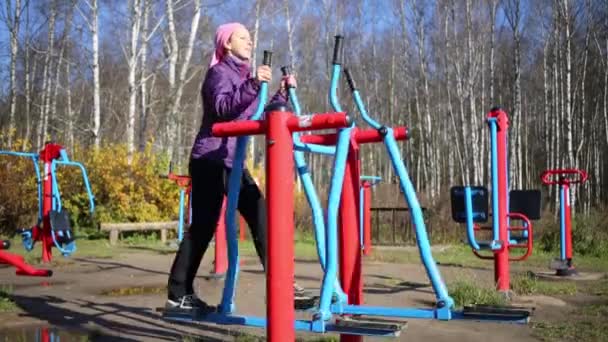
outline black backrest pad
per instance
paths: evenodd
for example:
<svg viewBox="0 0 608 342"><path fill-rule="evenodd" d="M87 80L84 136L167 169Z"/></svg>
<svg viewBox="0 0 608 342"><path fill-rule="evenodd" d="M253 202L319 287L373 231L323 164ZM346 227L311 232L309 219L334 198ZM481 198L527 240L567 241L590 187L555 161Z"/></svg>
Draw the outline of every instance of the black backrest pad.
<svg viewBox="0 0 608 342"><path fill-rule="evenodd" d="M472 197L473 222L487 222L489 216L488 213L488 190L484 187L477 186L471 187ZM465 196L465 187L461 186L455 186L450 189L450 193L452 214L452 219L457 222L462 223L466 223Z"/></svg>
<svg viewBox="0 0 608 342"><path fill-rule="evenodd" d="M540 219L541 207L541 190L512 190L509 194L509 213L519 213L525 215L528 219L532 220L536 220Z"/></svg>
<svg viewBox="0 0 608 342"><path fill-rule="evenodd" d="M60 212L52 210L50 213L50 216L51 226L54 231L61 231L59 230L67 231L71 231L68 211L64 209L64 210L60 211Z"/></svg>

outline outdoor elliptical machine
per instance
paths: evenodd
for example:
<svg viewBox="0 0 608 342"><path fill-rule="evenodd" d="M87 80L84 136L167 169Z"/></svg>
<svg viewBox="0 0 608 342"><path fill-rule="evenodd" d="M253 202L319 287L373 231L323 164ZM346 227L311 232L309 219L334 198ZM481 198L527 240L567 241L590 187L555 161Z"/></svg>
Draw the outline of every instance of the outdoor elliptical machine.
<svg viewBox="0 0 608 342"><path fill-rule="evenodd" d="M341 257L340 261L341 279L349 279L352 283L341 282L342 288L348 296L348 304L339 296L337 301L330 306L331 313L341 315L357 315L448 320L453 319L466 319L524 323L528 321L530 312L524 309L505 306L499 307L479 305L466 307L462 312L453 310L453 301L450 297L431 253L430 245L421 209L396 143L398 137L397 130L380 124L371 119L364 107L354 81L349 72L344 70L358 109L364 119L383 140L390 156L394 168L399 178L401 187L409 207L416 230L416 237L422 261L432 285L437 301L436 307L429 309L374 307L361 305L361 297L357 295L358 286L361 286L361 265L356 258L361 256L346 255L343 251L348 249L345 228L342 220L342 234L340 242ZM331 213L337 188L330 187L327 230L325 234L318 232L320 225L315 224L316 237L326 235L327 253L328 259L336 245L332 244L333 238L336 234L337 226ZM357 187L348 187L350 181L357 184L358 180L347 180L336 165L332 178L332 185L342 182L345 184L341 191L343 196L340 205L344 206L345 193ZM340 63L335 63L330 94L331 103L335 110L340 110L339 104L335 95L340 71ZM319 311L323 314L323 293L331 293L330 283L324 280ZM343 151L337 146L336 151L336 164L348 158L342 154L353 150ZM306 134L301 140L308 143L319 143L324 140ZM337 36L334 55L339 55L342 36ZM350 126L352 137L364 131ZM349 163L352 159L358 162L358 157L356 152L348 155ZM356 235L350 234L351 242L358 240ZM364 317L358 316L356 320L364 320ZM329 266L325 268L327 278ZM351 257L350 261L342 260ZM342 266L348 262L347 268ZM343 270L350 269L349 273ZM408 135L403 132L403 137Z"/></svg>
<svg viewBox="0 0 608 342"><path fill-rule="evenodd" d="M70 225L68 210L63 208L59 186L57 181L56 170L58 166L75 166L81 170L86 191L88 196L90 213L94 212L95 207L94 200L86 170L82 164L70 160L65 149L60 145L48 141L40 153L33 153L6 151L0 151L0 154L5 155L30 158L33 162L37 179L38 201L38 216L37 223L32 227L21 231L22 242L27 251L33 250L37 241L42 242L42 262L50 262L52 258L52 247L56 248L66 257L71 255L76 251L75 237ZM4 260L18 268L17 274L51 276L50 271L44 270L39 272L33 269L26 268L23 262L23 258L17 257ZM44 163L44 177L40 176L39 159Z"/></svg>
<svg viewBox="0 0 608 342"><path fill-rule="evenodd" d="M293 270L293 242L279 241L293 235L293 223L292 216L277 206L294 207L290 200L291 192L284 189L294 186L292 180L288 175L291 171L287 160L279 158L293 149L292 144L285 146L276 141L279 137L286 138L291 142L293 132L297 131L334 128L339 128L350 125L351 121L345 113L316 114L299 117L291 116L284 106L268 108L265 121L257 121L264 112L264 101L267 95L267 82L261 82L258 108L250 120L238 122L215 124L212 133L217 136L238 136L234 161L229 180L229 192L227 201L226 222L229 266L226 275L222 301L216 312L207 313L162 311L164 318L172 321L201 322L211 322L219 324L231 324L261 327L268 327L270 340L278 333L281 337L280 341L293 340L288 332L292 329L324 333L329 331L346 332L350 334L368 334L370 330L360 327L341 327L330 318L315 314L311 320L296 320L293 314L293 288L284 289L286 282L277 278L289 279L289 273L274 273L289 265ZM248 139L253 132L267 134L267 197L269 216L269 228L267 278L267 294L268 318L236 315L234 299L239 266L236 221L236 211L239 187ZM264 65L271 65L271 52L264 51ZM291 255L273 255L277 250L291 251ZM281 236L272 231L281 227ZM384 331L384 335L394 334L394 331ZM288 136L282 135L285 130L291 131ZM379 335L374 329L373 335ZM279 186L282 181L283 187Z"/></svg>
<svg viewBox="0 0 608 342"><path fill-rule="evenodd" d="M559 185L560 191L560 256L552 262L550 268L556 271L556 275L562 277L574 276L578 274L573 264L572 230L571 219L570 194L570 187L574 184L582 184L586 182L588 178L586 171L578 169L551 169L543 172L541 176L542 183L546 185ZM558 177L556 181L555 177Z"/></svg>

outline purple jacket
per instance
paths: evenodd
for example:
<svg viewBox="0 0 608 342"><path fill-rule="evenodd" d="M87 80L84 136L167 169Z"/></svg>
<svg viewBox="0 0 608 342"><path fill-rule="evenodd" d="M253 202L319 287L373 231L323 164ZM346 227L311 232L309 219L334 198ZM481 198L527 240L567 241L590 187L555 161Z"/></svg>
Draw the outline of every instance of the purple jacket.
<svg viewBox="0 0 608 342"><path fill-rule="evenodd" d="M254 114L258 104L258 96L259 86L256 80L251 77L251 70L248 64L242 63L232 56L228 56L208 70L203 83L201 93L203 105L203 114L202 123L192 148L191 159L205 159L221 162L227 167L232 167L236 145L236 137L223 138L212 136L211 131L213 123L230 121L247 120ZM280 101L287 102L286 94L277 92L270 102Z"/></svg>

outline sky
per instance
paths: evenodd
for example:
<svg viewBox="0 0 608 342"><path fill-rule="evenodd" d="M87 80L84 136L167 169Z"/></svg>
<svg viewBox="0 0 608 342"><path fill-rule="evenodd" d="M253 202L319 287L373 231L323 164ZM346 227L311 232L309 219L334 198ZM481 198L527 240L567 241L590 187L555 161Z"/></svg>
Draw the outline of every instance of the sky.
<svg viewBox="0 0 608 342"><path fill-rule="evenodd" d="M121 37L112 38L118 25L126 22L128 0L99 0L100 12L100 43L109 40L119 48L115 53L120 53L120 47L128 38L127 33L128 28L124 28L120 33ZM214 25L229 21L241 21L247 23L253 22L250 13L256 3L252 0L203 0L203 12L211 17ZM382 18L386 12L392 10L393 0L362 0L367 20L363 23L365 31L372 32L372 28L377 32L385 31L399 23ZM6 94L8 87L10 52L9 34L5 22L0 21L0 95ZM32 7L30 21L46 30L46 17L40 12L48 12L51 0L22 0L22 3L29 2ZM267 17L280 16L284 15L282 1L272 0L268 4L266 10L266 19L261 24L263 29L268 29L270 25L284 25L282 18L273 22ZM323 0L298 0L297 4L306 5L306 11L322 11ZM84 27L83 17L77 12L74 16L74 22L73 27ZM84 34L78 35L83 44L90 45L90 36L85 28ZM502 26L507 24L503 13L499 11L497 18L497 25ZM290 8L292 16L301 14L302 8ZM428 0L425 11L429 12L433 11L434 3ZM163 51L158 37L156 42L152 44L152 49L156 45L157 51ZM522 4L522 9L525 14L529 7L528 1L524 0ZM0 20L2 19L7 8L3 5L0 9ZM86 11L84 0L78 0L80 8ZM158 0L158 12L163 10L163 1ZM371 20L371 13L376 12L377 20ZM55 30L59 34L64 29L59 25ZM23 37L25 29L23 24L19 34ZM14 4L14 0L1 0L1 2L10 1ZM188 26L190 18L185 18ZM335 7L336 1L330 4Z"/></svg>

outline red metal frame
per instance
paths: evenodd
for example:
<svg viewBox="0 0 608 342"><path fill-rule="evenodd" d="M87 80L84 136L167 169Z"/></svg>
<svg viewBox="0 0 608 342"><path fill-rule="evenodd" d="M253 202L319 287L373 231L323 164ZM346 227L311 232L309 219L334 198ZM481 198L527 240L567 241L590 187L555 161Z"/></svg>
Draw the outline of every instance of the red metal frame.
<svg viewBox="0 0 608 342"><path fill-rule="evenodd" d="M518 219L526 223L522 226L518 227L508 226L509 231L527 231L527 235L526 244L509 244L507 247L511 249L516 248L525 248L527 252L518 257L514 258L509 258L510 261L523 261L527 259L532 253L533 249L533 227L531 222L525 215L518 213L508 213L508 217L514 219Z"/></svg>
<svg viewBox="0 0 608 342"><path fill-rule="evenodd" d="M10 253L0 249L0 264L8 264L14 266L16 269L16 275L49 277L52 276L52 271L45 269L38 269L26 263L22 256ZM2 241L2 249L7 249L9 244L8 245L8 241Z"/></svg>
<svg viewBox="0 0 608 342"><path fill-rule="evenodd" d="M566 259L571 261L573 257L572 236L571 214L570 197L570 184L582 184L587 181L588 175L586 171L577 169L550 169L552 170L547 170L542 173L541 178L542 182L546 185L559 185L564 192L564 196L565 198L563 202L564 218ZM560 176L558 180L551 179L551 177L556 175ZM576 176L579 178L570 178L570 176Z"/></svg>
<svg viewBox="0 0 608 342"><path fill-rule="evenodd" d="M41 241L42 245L42 262L47 263L52 261L52 248L54 244L53 242L50 221L50 213L52 209L52 193L53 187L52 183L51 166L52 160L60 158L60 152L63 148L62 146L54 143L46 143L44 149L39 153L40 159L44 162L43 171L43 215L42 228L35 226L32 230L32 237L33 241Z"/></svg>
<svg viewBox="0 0 608 342"><path fill-rule="evenodd" d="M496 118L497 130L496 136L497 144L498 188L491 191L498 191L498 213L493 213L493 215L498 215L499 225L499 240L503 242L503 248L494 252L494 257L495 279L497 290L503 292L508 292L510 289L510 273L509 256L508 215L508 200L507 153L507 133L509 126L507 114L500 108L491 110L487 118Z"/></svg>
<svg viewBox="0 0 608 342"><path fill-rule="evenodd" d="M221 214L216 228L215 237L214 262L213 274L218 275L222 275L226 273L228 267L227 246L226 233L225 220L226 198L224 198L221 210Z"/></svg>
<svg viewBox="0 0 608 342"><path fill-rule="evenodd" d="M266 121L257 121L256 125L248 121L222 123L213 125L213 135L223 137L237 135L266 134L266 192L268 207L268 257L266 291L267 296L268 340L278 342L295 341L294 319L295 320L293 284L294 278L294 223L293 218L294 206L292 197L294 188L293 179L294 168L292 132L299 131L345 127L351 122L345 113L331 114L318 114L311 117L296 117L291 112L273 111L266 113Z"/></svg>
<svg viewBox="0 0 608 342"><path fill-rule="evenodd" d="M364 245L363 254L366 256L370 255L372 247L371 236L371 182L367 181L363 181L361 185L363 189L363 195L364 199L363 208L363 247Z"/></svg>

